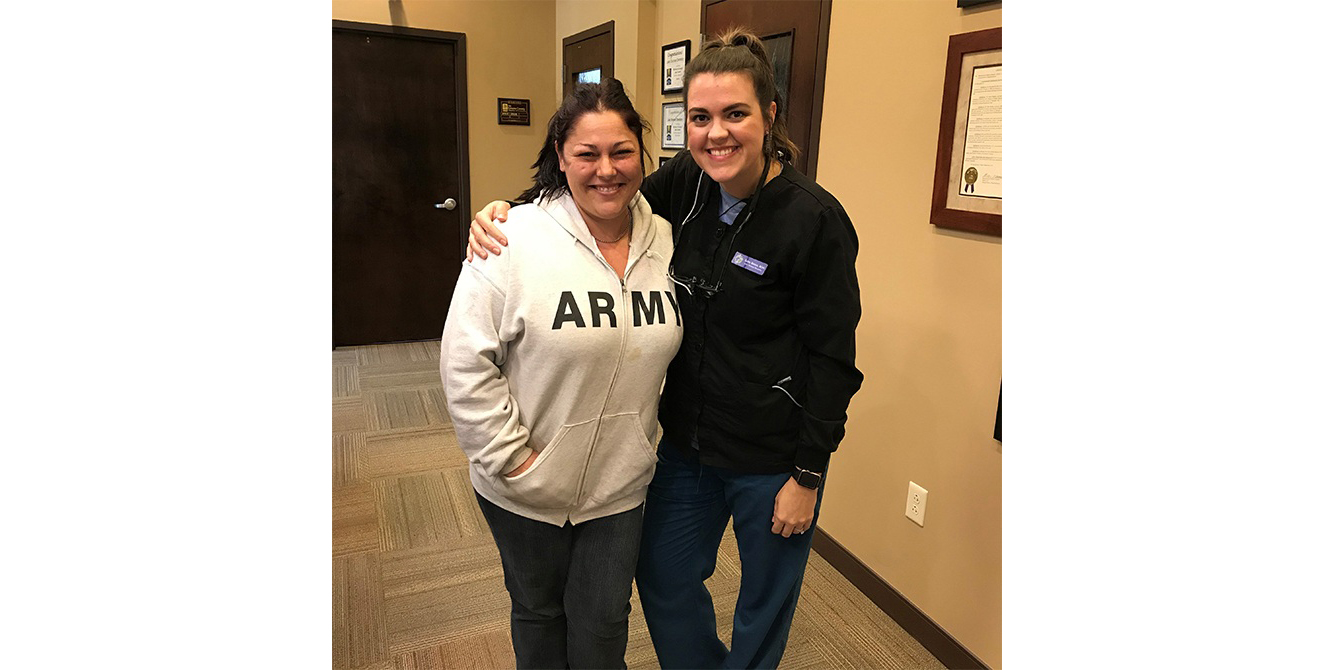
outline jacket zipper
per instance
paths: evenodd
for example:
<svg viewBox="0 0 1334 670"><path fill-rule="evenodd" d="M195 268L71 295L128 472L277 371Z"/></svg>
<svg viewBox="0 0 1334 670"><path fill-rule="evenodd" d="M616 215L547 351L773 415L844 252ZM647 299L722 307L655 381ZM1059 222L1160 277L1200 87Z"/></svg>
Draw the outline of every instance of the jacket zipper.
<svg viewBox="0 0 1334 670"><path fill-rule="evenodd" d="M781 385L792 380L792 377L789 375L780 380L770 387L779 390L785 394L798 408L804 409L803 405L795 400L791 393L790 393Z"/></svg>

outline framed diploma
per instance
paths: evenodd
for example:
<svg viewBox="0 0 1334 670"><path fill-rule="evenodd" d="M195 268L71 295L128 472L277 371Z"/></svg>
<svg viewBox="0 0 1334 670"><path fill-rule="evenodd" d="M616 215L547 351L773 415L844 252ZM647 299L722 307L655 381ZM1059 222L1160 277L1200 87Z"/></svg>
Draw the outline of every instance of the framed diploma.
<svg viewBox="0 0 1334 670"><path fill-rule="evenodd" d="M1002 57L1000 28L950 36L949 40L930 220L936 227L1001 236L1001 85Z"/></svg>
<svg viewBox="0 0 1334 670"><path fill-rule="evenodd" d="M680 102L662 103L662 138L661 149L680 149L685 147L685 102Z"/></svg>
<svg viewBox="0 0 1334 670"><path fill-rule="evenodd" d="M690 58L690 50L691 44L690 40L686 40L662 46L662 83L661 93L683 92L684 85L683 81L685 67Z"/></svg>

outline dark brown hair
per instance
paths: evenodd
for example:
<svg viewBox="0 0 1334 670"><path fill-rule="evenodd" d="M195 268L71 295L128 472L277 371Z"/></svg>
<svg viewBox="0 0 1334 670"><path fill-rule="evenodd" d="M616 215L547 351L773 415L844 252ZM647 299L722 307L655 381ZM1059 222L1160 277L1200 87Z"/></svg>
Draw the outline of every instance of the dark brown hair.
<svg viewBox="0 0 1334 670"><path fill-rule="evenodd" d="M775 102L777 106L764 146L765 158L776 158L788 162L795 160L799 150L789 136L785 121L786 102L778 97L774 71L761 39L748 29L737 27L723 33L708 41L702 46L699 54L688 63L684 78L685 94L688 101L691 81L695 75L705 73L715 74L737 72L747 74L752 81L762 113L767 116L770 103Z"/></svg>
<svg viewBox="0 0 1334 670"><path fill-rule="evenodd" d="M562 195L569 192L569 185L564 172L560 170L559 155L572 128L583 115L591 112L610 111L619 114L629 130L635 135L639 145L641 172L644 171L646 152L643 141L643 133L647 123L643 121L625 93L622 83L614 78L607 78L596 84L580 84L567 96L549 121L546 138L535 162L531 167L536 169L533 179L533 185L519 196L519 201L534 202L541 198Z"/></svg>

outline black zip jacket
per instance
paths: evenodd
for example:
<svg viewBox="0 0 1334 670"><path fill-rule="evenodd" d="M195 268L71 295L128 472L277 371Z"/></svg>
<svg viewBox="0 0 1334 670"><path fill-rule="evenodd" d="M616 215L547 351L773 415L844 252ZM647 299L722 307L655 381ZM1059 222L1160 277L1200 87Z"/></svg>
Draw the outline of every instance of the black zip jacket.
<svg viewBox="0 0 1334 670"><path fill-rule="evenodd" d="M731 227L718 221L720 187L683 151L644 180L641 190L655 212L672 223L676 243L672 267L685 335L668 372L658 415L667 439L693 460L692 435L698 440L700 462L741 472L778 473L797 467L822 473L845 432L846 409L864 377L855 366L855 331L861 312L855 262L858 245L852 222L836 199L810 179L788 165L744 205Z"/></svg>

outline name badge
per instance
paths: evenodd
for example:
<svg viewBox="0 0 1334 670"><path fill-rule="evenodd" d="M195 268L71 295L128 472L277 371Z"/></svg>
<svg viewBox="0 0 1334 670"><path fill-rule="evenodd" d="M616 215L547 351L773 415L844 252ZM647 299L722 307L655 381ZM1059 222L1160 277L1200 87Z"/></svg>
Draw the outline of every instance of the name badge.
<svg viewBox="0 0 1334 670"><path fill-rule="evenodd" d="M767 263L754 259L738 251L731 260L732 264L736 265L751 272L762 276L767 269Z"/></svg>

